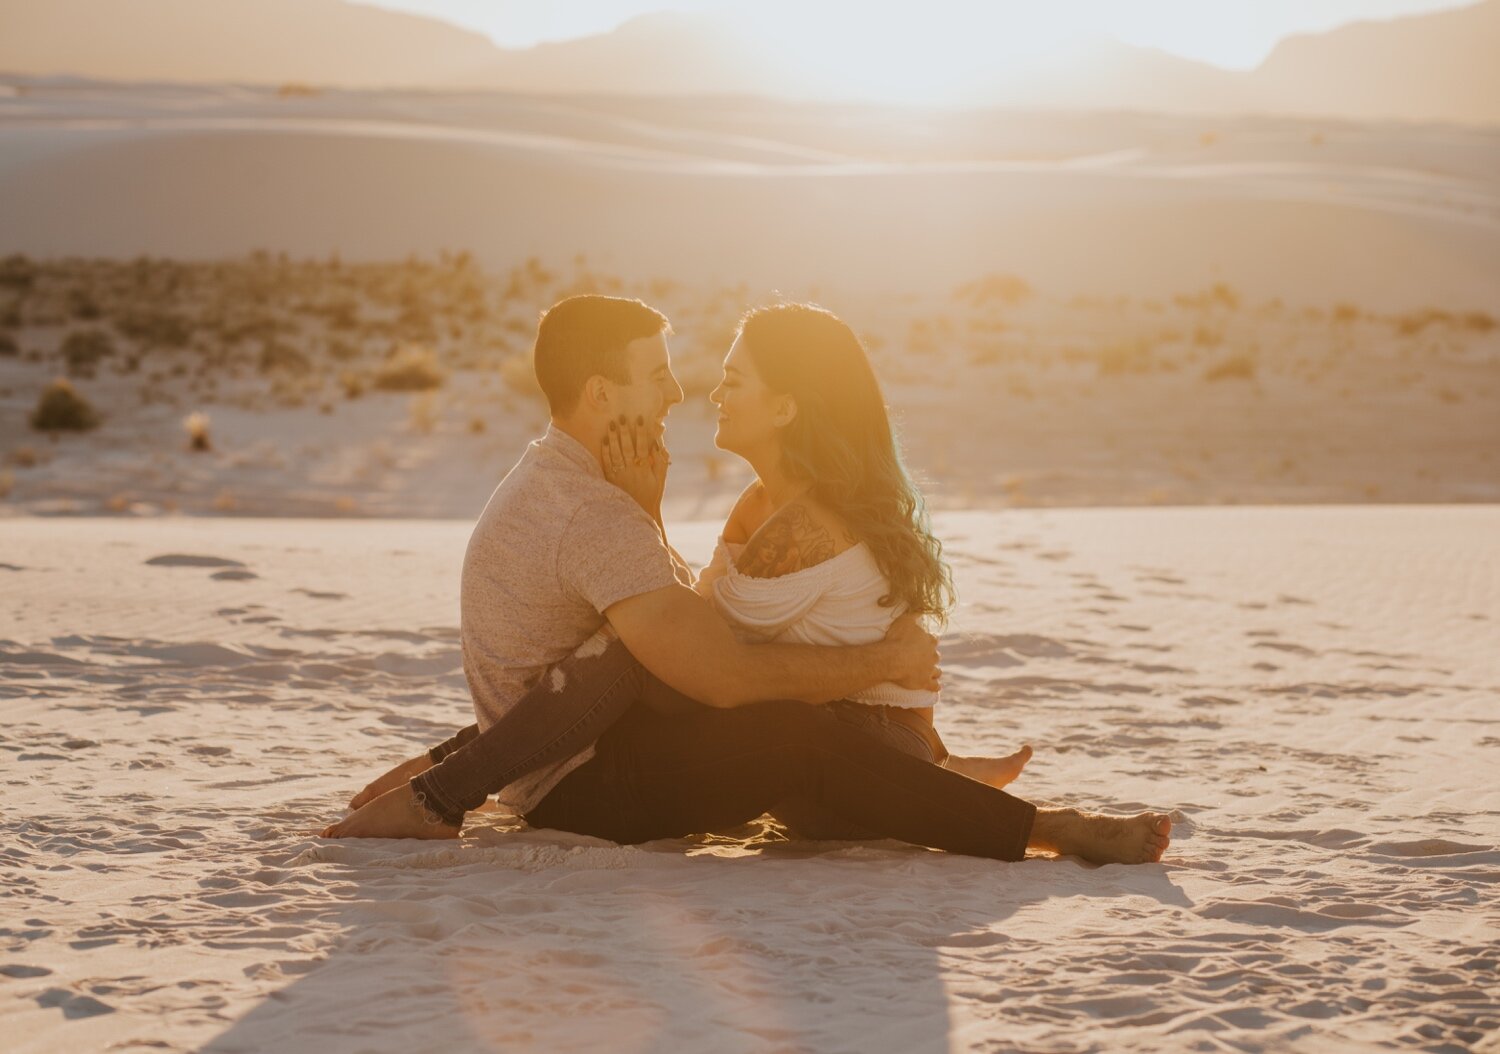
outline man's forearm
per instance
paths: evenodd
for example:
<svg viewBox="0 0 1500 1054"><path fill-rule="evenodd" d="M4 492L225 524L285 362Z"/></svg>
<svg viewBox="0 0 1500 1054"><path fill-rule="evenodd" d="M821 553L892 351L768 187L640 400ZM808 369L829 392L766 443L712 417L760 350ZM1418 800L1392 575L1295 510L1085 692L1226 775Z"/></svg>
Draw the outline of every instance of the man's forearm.
<svg viewBox="0 0 1500 1054"><path fill-rule="evenodd" d="M840 647L794 644L740 645L723 691L716 701L720 706L731 707L772 699L792 699L810 703L824 703L849 697L855 693L892 679L890 647L883 642Z"/></svg>

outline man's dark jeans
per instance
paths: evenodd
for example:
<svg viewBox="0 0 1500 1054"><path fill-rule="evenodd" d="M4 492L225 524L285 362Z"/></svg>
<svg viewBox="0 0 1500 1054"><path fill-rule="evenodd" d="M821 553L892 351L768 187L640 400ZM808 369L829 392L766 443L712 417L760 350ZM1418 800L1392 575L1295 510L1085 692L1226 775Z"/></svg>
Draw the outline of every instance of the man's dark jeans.
<svg viewBox="0 0 1500 1054"><path fill-rule="evenodd" d="M790 798L811 803L869 834L960 853L1009 860L1022 859L1036 810L1030 803L891 748L817 707L794 702L769 702L727 710L712 710L685 699L649 674L617 639L604 645L596 639L553 668L504 718L480 735L470 728L436 751L443 759L411 784L438 813L458 816L513 780L548 763L571 757L596 739L596 756L567 776L526 816L530 823L629 843L710 831L743 824Z"/></svg>
<svg viewBox="0 0 1500 1054"><path fill-rule="evenodd" d="M452 826L460 825L465 813L516 780L544 766L573 757L589 746L637 701L671 712L700 707L649 674L607 626L543 675L538 684L483 733L473 724L429 751L434 767L410 781L420 800Z"/></svg>

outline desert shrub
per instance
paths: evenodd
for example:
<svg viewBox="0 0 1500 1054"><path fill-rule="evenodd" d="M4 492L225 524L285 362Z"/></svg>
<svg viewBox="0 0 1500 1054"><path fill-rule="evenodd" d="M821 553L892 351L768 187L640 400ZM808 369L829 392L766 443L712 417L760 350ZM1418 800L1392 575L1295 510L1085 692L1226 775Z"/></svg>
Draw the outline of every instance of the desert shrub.
<svg viewBox="0 0 1500 1054"><path fill-rule="evenodd" d="M1196 327L1193 336L1194 345L1200 347L1215 347L1222 343L1223 339L1222 331L1206 326L1201 325Z"/></svg>
<svg viewBox="0 0 1500 1054"><path fill-rule="evenodd" d="M373 387L379 390L392 391L424 391L441 387L447 378L430 349L408 348L397 352L376 370L373 377Z"/></svg>
<svg viewBox="0 0 1500 1054"><path fill-rule="evenodd" d="M1017 276L1005 274L992 274L957 288L953 295L955 299L977 306L992 302L998 302L1010 305L1018 304L1031 296L1034 290L1025 280Z"/></svg>
<svg viewBox="0 0 1500 1054"><path fill-rule="evenodd" d="M70 314L75 318L87 321L97 320L101 318L103 313L98 303L87 289L79 288L72 288L67 295L67 303Z"/></svg>
<svg viewBox="0 0 1500 1054"><path fill-rule="evenodd" d="M121 333L147 345L171 348L180 348L186 346L191 338L191 329L187 321L179 316L165 312L153 311L138 311L123 316L116 320L116 327Z"/></svg>
<svg viewBox="0 0 1500 1054"><path fill-rule="evenodd" d="M206 452L212 450L212 444L210 432L210 418L200 411L194 411L184 419L183 426L189 440L189 449L195 452Z"/></svg>
<svg viewBox="0 0 1500 1054"><path fill-rule="evenodd" d="M277 97L283 99L315 98L321 94L321 90L312 85L298 82L287 82L280 85L277 90Z"/></svg>
<svg viewBox="0 0 1500 1054"><path fill-rule="evenodd" d="M15 337L11 334L7 332L0 331L0 358L15 357L19 355L20 349Z"/></svg>
<svg viewBox="0 0 1500 1054"><path fill-rule="evenodd" d="M93 406L66 379L60 378L51 383L42 393L30 418L31 428L40 431L85 431L98 426L99 417Z"/></svg>
<svg viewBox="0 0 1500 1054"><path fill-rule="evenodd" d="M1176 295L1173 299L1175 304L1181 308L1204 310L1217 307L1233 311L1238 309L1241 303L1241 299L1237 291L1225 282L1216 282L1207 289L1196 293Z"/></svg>
<svg viewBox="0 0 1500 1054"><path fill-rule="evenodd" d="M358 345L340 338L334 338L328 341L327 350L330 357L336 361L343 362L352 361L360 356L360 349Z"/></svg>
<svg viewBox="0 0 1500 1054"><path fill-rule="evenodd" d="M336 330L349 330L356 329L360 323L359 306L357 301L350 297L343 297L328 301L316 307L314 313L320 315L329 327Z"/></svg>
<svg viewBox="0 0 1500 1054"><path fill-rule="evenodd" d="M18 254L12 254L0 260L0 285L23 292L29 289L35 281L37 270L35 265L28 257Z"/></svg>
<svg viewBox="0 0 1500 1054"><path fill-rule="evenodd" d="M1448 325L1454 321L1454 316L1445 310L1433 308L1427 308L1421 310L1407 313L1395 317L1394 322L1398 333L1404 336L1415 336L1431 325L1438 324Z"/></svg>
<svg viewBox="0 0 1500 1054"><path fill-rule="evenodd" d="M113 342L105 331L98 329L72 331L65 339L61 348L61 353L69 373L90 372L104 358L112 356L115 350Z"/></svg>
<svg viewBox="0 0 1500 1054"><path fill-rule="evenodd" d="M1494 317L1485 312L1476 311L1464 314L1462 321L1465 327L1476 332L1487 333L1496 328L1497 323Z"/></svg>
<svg viewBox="0 0 1500 1054"><path fill-rule="evenodd" d="M1335 304L1332 314L1334 321L1340 323L1351 323L1356 321L1360 318L1361 312L1357 306L1346 303Z"/></svg>
<svg viewBox="0 0 1500 1054"><path fill-rule="evenodd" d="M505 331L517 337L530 341L535 337L538 326L537 320L520 317L511 317L506 319L503 325Z"/></svg>
<svg viewBox="0 0 1500 1054"><path fill-rule="evenodd" d="M283 373L307 373L311 368L311 363L307 356L294 347L275 341L268 341L263 345L258 361L258 369L262 374Z"/></svg>
<svg viewBox="0 0 1500 1054"><path fill-rule="evenodd" d="M1257 369L1254 357L1245 353L1240 353L1229 356L1209 368L1204 374L1204 379L1211 382L1229 379L1251 380L1256 376Z"/></svg>
<svg viewBox="0 0 1500 1054"><path fill-rule="evenodd" d="M426 342L434 340L437 335L437 330L434 322L425 305L418 303L411 303L402 309L395 321L395 329L405 340Z"/></svg>
<svg viewBox="0 0 1500 1054"><path fill-rule="evenodd" d="M251 315L222 320L218 325L219 333L222 339L231 344L243 341L259 339L263 342L269 342L278 336L287 326L284 322L270 315Z"/></svg>
<svg viewBox="0 0 1500 1054"><path fill-rule="evenodd" d="M719 384L722 378L722 365L719 356L708 349L719 345L704 344L678 357L674 363L674 372L687 398L694 401L705 399Z"/></svg>
<svg viewBox="0 0 1500 1054"><path fill-rule="evenodd" d="M523 353L515 353L502 360L499 366L499 372L502 380L509 389L527 397L543 398L543 394L537 381L531 355Z"/></svg>
<svg viewBox="0 0 1500 1054"><path fill-rule="evenodd" d="M1104 348L1100 351L1098 361L1098 372L1100 376L1115 376L1130 373L1150 373L1153 367L1152 348L1144 339L1112 345Z"/></svg>

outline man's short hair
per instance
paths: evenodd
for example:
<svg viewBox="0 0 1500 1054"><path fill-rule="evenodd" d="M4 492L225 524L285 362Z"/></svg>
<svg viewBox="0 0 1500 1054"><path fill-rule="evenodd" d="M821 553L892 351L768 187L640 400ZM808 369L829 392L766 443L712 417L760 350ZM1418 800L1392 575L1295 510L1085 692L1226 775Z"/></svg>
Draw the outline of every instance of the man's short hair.
<svg viewBox="0 0 1500 1054"><path fill-rule="evenodd" d="M638 299L580 294L557 302L541 316L533 354L535 375L554 416L571 413L577 406L588 378L598 374L619 383L630 383L625 352L628 343L670 331L668 318Z"/></svg>

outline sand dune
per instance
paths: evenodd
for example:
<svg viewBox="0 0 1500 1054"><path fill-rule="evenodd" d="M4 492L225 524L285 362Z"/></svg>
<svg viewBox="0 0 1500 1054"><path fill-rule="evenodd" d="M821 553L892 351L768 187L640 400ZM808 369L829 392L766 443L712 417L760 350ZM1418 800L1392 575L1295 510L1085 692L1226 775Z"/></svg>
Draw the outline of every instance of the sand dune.
<svg viewBox="0 0 1500 1054"><path fill-rule="evenodd" d="M1496 1028L1493 875L1500 860L1500 801L1493 786L1499 571L1494 508L973 512L939 517L965 601L945 642L948 691L938 721L951 746L979 752L1033 741L1039 753L1016 790L1040 800L1174 807L1174 847L1162 866L1089 868L1067 859L996 865L879 843L849 846L790 842L765 822L731 834L631 848L517 828L512 819L480 815L457 845L313 841L301 832L328 819L372 770L429 742L468 713L455 636L457 574L468 524L435 522L187 521L148 524L25 520L0 523L0 698L6 698L3 878L12 895L0 953L0 1008L16 1051L151 1046L231 1051L495 1046L627 1050L921 1050L959 1048L1194 1050L1462 1049ZM678 545L701 559L714 525L674 527Z"/></svg>
<svg viewBox="0 0 1500 1054"><path fill-rule="evenodd" d="M1340 128L1247 119L1205 126L1188 118L1063 119L1064 133L1032 118L983 122L936 147L908 149L925 118L899 111L866 110L852 139L843 108L726 106L729 116L693 103L650 106L459 96L342 93L301 103L238 92L38 88L0 104L0 195L6 203L5 249L43 254L221 256L262 249L366 259L461 248L503 267L534 254L564 260L581 251L626 275L909 291L941 289L988 270L1011 270L1057 291L1161 295L1211 278L1238 284L1257 296L1369 302L1392 307L1490 305L1500 284L1500 202L1494 182L1497 149L1488 132Z"/></svg>

